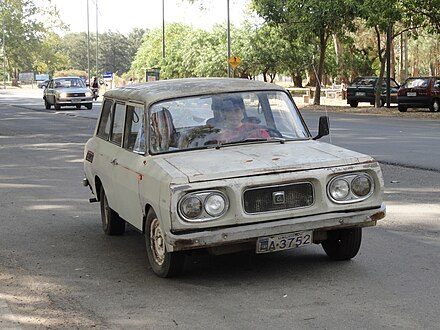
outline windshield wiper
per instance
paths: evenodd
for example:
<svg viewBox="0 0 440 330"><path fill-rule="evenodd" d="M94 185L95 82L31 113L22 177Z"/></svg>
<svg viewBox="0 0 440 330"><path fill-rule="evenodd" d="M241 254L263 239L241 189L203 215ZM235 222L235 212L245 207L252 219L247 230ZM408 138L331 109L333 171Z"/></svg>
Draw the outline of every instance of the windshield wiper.
<svg viewBox="0 0 440 330"><path fill-rule="evenodd" d="M269 138L271 139L261 138L249 138L237 141L221 143L220 142L216 145L216 149L218 149L222 146L229 145L243 144L251 142L251 143L258 142L265 142L278 141L282 144L284 144L285 140L284 138L274 137Z"/></svg>

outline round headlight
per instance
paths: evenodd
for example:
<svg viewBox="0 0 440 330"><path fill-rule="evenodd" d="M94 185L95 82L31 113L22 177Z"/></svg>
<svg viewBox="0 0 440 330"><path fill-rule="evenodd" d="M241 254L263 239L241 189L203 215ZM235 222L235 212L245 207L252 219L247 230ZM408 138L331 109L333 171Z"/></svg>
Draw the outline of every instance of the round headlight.
<svg viewBox="0 0 440 330"><path fill-rule="evenodd" d="M225 211L226 207L226 203L225 199L222 195L218 194L211 194L206 198L204 206L206 212L210 215L214 217L216 217L222 215Z"/></svg>
<svg viewBox="0 0 440 330"><path fill-rule="evenodd" d="M350 191L349 183L345 180L341 179L335 179L331 184L329 188L329 192L333 199L338 200L338 201L343 200L349 195Z"/></svg>
<svg viewBox="0 0 440 330"><path fill-rule="evenodd" d="M356 196L363 197L367 195L371 192L372 186L372 184L369 178L365 176L356 176L358 177L354 178L351 184L352 188L352 191Z"/></svg>
<svg viewBox="0 0 440 330"><path fill-rule="evenodd" d="M63 92L59 94L59 97L62 98L66 98L67 97L67 93L65 92Z"/></svg>
<svg viewBox="0 0 440 330"><path fill-rule="evenodd" d="M203 209L202 206L202 202L198 197L194 196L189 196L182 201L180 208L183 216L189 219L193 219L198 218L201 214Z"/></svg>

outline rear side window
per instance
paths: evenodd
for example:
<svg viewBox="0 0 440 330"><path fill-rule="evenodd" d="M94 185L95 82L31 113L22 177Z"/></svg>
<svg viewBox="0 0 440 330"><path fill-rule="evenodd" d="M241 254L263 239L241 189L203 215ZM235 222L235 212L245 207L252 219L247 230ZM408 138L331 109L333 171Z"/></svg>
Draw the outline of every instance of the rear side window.
<svg viewBox="0 0 440 330"><path fill-rule="evenodd" d="M97 136L105 140L109 139L111 123L111 110L113 103L113 102L109 100L105 100L104 103L101 113L100 121L99 124L97 132Z"/></svg>
<svg viewBox="0 0 440 330"><path fill-rule="evenodd" d="M114 114L113 127L111 132L111 136L110 141L118 145L121 145L123 133L124 126L125 112L125 105L120 103L116 103L114 110Z"/></svg>

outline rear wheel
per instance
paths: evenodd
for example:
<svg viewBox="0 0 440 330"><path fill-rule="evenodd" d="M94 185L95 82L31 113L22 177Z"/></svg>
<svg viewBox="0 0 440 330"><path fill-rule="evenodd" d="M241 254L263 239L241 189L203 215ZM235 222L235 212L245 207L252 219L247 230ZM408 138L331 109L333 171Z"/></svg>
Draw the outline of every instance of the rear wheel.
<svg viewBox="0 0 440 330"><path fill-rule="evenodd" d="M358 106L358 102L356 101L350 101L349 103L351 107L357 107Z"/></svg>
<svg viewBox="0 0 440 330"><path fill-rule="evenodd" d="M185 257L182 252L168 252L165 243L165 235L160 225L160 222L153 209L150 209L147 215L145 231L145 240L148 259L152 269L157 276L165 278L180 275L183 271Z"/></svg>
<svg viewBox="0 0 440 330"><path fill-rule="evenodd" d="M403 106L400 106L399 104L398 108L399 112L406 112L407 110L407 108Z"/></svg>
<svg viewBox="0 0 440 330"><path fill-rule="evenodd" d="M362 228L351 228L347 229L333 230L327 232L328 236L326 241L322 242L322 246L328 257L334 260L348 260L356 256L360 248L362 237Z"/></svg>
<svg viewBox="0 0 440 330"><path fill-rule="evenodd" d="M125 231L125 221L112 209L110 207L103 187L101 187L100 199L102 226L104 233L108 235L122 235Z"/></svg>
<svg viewBox="0 0 440 330"><path fill-rule="evenodd" d="M438 99L434 99L430 107L429 108L431 112L436 112L440 111L440 104Z"/></svg>

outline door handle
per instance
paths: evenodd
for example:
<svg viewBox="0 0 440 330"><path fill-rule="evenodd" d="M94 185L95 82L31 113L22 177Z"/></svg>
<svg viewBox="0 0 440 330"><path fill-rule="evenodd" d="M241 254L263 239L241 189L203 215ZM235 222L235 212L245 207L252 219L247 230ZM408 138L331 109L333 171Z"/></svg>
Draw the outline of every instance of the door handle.
<svg viewBox="0 0 440 330"><path fill-rule="evenodd" d="M117 159L116 158L110 161L112 162L109 162L113 165L118 165Z"/></svg>

